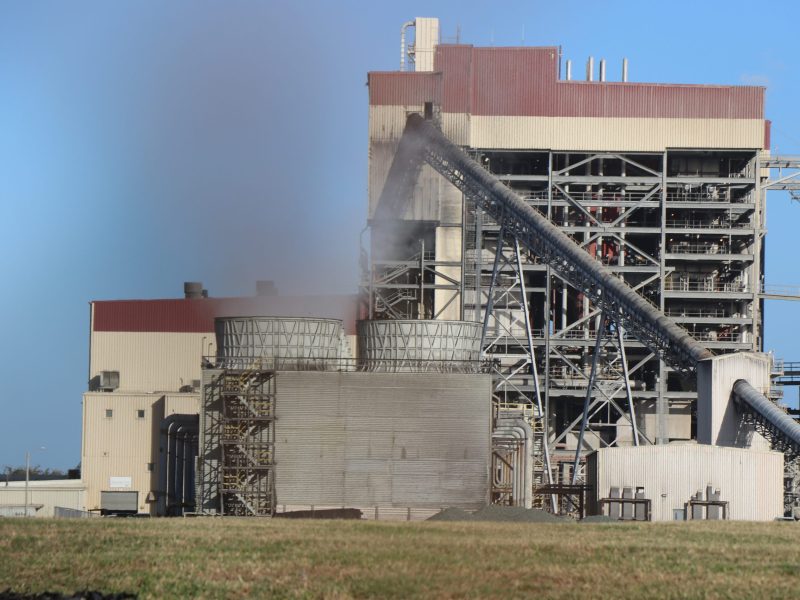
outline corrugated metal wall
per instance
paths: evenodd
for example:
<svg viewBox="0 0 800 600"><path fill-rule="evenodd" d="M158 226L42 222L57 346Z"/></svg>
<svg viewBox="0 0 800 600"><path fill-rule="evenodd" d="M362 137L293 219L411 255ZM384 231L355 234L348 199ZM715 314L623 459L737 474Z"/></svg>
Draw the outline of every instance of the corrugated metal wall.
<svg viewBox="0 0 800 600"><path fill-rule="evenodd" d="M216 352L214 333L114 332L92 332L90 364L92 378L102 371L120 371L120 391L131 392L178 391L182 385L188 385L201 378L201 355L212 355Z"/></svg>
<svg viewBox="0 0 800 600"><path fill-rule="evenodd" d="M690 496L700 490L705 495L708 484L721 491L721 500L729 502L730 520L772 520L783 514L783 455L777 452L763 451L694 444L671 444L658 446L601 449L588 463L590 469L594 467L597 472L589 475L588 480L596 483L596 498L608 497L611 487L644 487L645 497L651 499L653 520L673 520L673 509L683 509Z"/></svg>
<svg viewBox="0 0 800 600"><path fill-rule="evenodd" d="M55 480L51 481L33 481L29 483L28 505L42 505L34 514L37 517L54 517L54 507L67 508L77 510L84 510L84 484L79 480ZM25 495L25 482L12 482L8 484L0 483L0 507L9 507L6 516L24 515ZM11 507L23 507L22 510L17 509L11 509Z"/></svg>
<svg viewBox="0 0 800 600"><path fill-rule="evenodd" d="M763 121L756 119L703 119L548 117L478 116L472 115L470 123L470 146L478 148L530 149L617 151L662 151L668 148L760 148L763 142Z"/></svg>
<svg viewBox="0 0 800 600"><path fill-rule="evenodd" d="M278 505L328 506L361 508L394 507L437 508L443 506L477 507L488 500L490 444L490 375L470 375L353 373L281 373L277 376L276 427L276 492Z"/></svg>
<svg viewBox="0 0 800 600"><path fill-rule="evenodd" d="M91 509L100 507L100 491L111 490L110 477L128 477L132 480L130 489L139 491L140 512L150 512L150 505L146 503L148 492L157 491L157 470L159 459L160 426L163 418L172 414L199 414L199 394L149 394L85 393L83 399L82 479L86 486L86 508ZM144 410L144 418L138 416L138 410ZM111 417L107 416L106 410L112 410ZM153 471L149 469L149 463L153 463Z"/></svg>

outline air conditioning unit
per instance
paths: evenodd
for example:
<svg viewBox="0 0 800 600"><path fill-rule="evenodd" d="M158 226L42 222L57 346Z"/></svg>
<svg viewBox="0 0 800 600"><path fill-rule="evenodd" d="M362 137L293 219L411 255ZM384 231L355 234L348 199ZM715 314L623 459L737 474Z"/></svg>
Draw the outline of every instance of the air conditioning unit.
<svg viewBox="0 0 800 600"><path fill-rule="evenodd" d="M104 391L108 392L113 391L119 387L119 382L120 378L119 371L101 371L100 376L100 391Z"/></svg>

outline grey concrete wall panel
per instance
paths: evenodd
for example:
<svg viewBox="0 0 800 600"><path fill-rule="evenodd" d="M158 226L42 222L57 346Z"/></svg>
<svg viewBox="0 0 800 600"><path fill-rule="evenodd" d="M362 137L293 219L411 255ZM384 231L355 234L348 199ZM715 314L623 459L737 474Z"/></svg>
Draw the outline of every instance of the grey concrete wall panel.
<svg viewBox="0 0 800 600"><path fill-rule="evenodd" d="M362 320L357 323L359 357L364 368L371 371L448 370L474 370L477 366L480 356L481 324L467 321L417 320Z"/></svg>
<svg viewBox="0 0 800 600"><path fill-rule="evenodd" d="M278 505L369 507L429 507L456 506L475 508L487 502L491 451L490 428L491 377L487 375L416 373L345 373L279 372L278 377L278 399L276 405L276 501Z"/></svg>

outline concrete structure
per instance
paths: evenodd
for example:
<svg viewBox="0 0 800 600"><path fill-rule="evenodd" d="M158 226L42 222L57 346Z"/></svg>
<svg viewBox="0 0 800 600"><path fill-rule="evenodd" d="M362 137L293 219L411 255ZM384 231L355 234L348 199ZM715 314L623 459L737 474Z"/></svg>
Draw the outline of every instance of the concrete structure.
<svg viewBox="0 0 800 600"><path fill-rule="evenodd" d="M224 411L236 412L237 398L214 395L214 382L231 375L230 371L208 369L204 375L204 405L201 447L200 512L232 514L266 514L283 511L348 507L361 509L368 518L399 511L403 515L426 516L447 505L475 509L488 502L491 424L490 377L484 374L472 374L279 371L261 375L269 381L270 396L274 405L274 422L262 425L262 434L255 436L249 427L247 440L236 440L236 447L249 449L245 469L239 471L236 455L226 456L235 450L226 446L225 434L233 424L226 425ZM230 481L231 492L219 484ZM258 443L271 450L260 453Z"/></svg>
<svg viewBox="0 0 800 600"><path fill-rule="evenodd" d="M372 516L394 510L428 514L443 506L478 507L488 501L491 421L491 377L480 373L477 358L478 338L474 323L443 323L431 328L415 328L413 323L398 323L386 333L377 321L359 325L359 342L367 346L355 362L330 356L338 337L331 321L253 317L237 320L237 331L285 331L281 344L254 342L251 335L219 335L218 357L203 369L199 468L198 513L267 517L280 510L332 507L358 508ZM218 335L228 331L228 319L217 319ZM391 340L385 353L375 354L388 334ZM313 328L319 335L307 335Z"/></svg>
<svg viewBox="0 0 800 600"><path fill-rule="evenodd" d="M277 378L278 399L276 405L276 505L281 509L299 505L360 508L367 516L388 508L434 509L449 506L477 509L488 502L491 447L491 377L481 374L367 373L278 373Z"/></svg>
<svg viewBox="0 0 800 600"><path fill-rule="evenodd" d="M619 277L714 352L761 351L763 330L759 293L763 276L764 190L769 124L764 118L764 88L746 86L671 85L646 83L566 80L561 76L561 51L555 47L491 48L438 44L431 71L369 73L369 177L370 261L362 282L366 314L375 319L457 319L484 322L484 355L498 364L494 396L500 405L536 407L535 378L523 361L535 363L544 406L532 416L539 455L551 452L553 481L571 481L583 405L589 391L593 408L580 452L633 442L629 411L618 409L630 386L642 443L662 443L696 438L697 391L695 383L660 360L638 340L626 335L623 342L628 382L622 376L620 345L614 339L598 341L600 312L585 294L569 286L537 257L507 245L499 251L500 227L427 164L421 166L415 185L399 216L388 218L376 213L408 114L417 111L441 128L442 132ZM597 362L596 383L587 391L590 367ZM541 460L534 481L546 481Z"/></svg>
<svg viewBox="0 0 800 600"><path fill-rule="evenodd" d="M698 367L697 376L697 387L699 396L710 401L699 404L697 414L697 439L699 443L723 446L752 447L769 449L769 442L756 432L752 424L743 422L741 415L731 400L732 389L735 382L741 379L747 380L755 389L768 396L770 388L771 358L768 354L747 353L741 352L735 354L719 356L701 362Z"/></svg>
<svg viewBox="0 0 800 600"><path fill-rule="evenodd" d="M641 498L650 500L651 520L660 521L691 519L722 518L716 507L709 507L699 504L694 514L686 512L688 502L700 492L700 502L708 502L710 487L712 498L719 490L719 500L727 503L727 518L734 520L768 521L783 516L783 456L780 452L722 447L689 443L677 443L668 445L633 448L604 448L588 455L587 482L592 487L588 504L589 514L609 514L608 503L601 507L598 501L605 498L634 496L641 487ZM626 516L612 506L611 511L616 510L615 518ZM635 513L631 504L628 515L632 519Z"/></svg>

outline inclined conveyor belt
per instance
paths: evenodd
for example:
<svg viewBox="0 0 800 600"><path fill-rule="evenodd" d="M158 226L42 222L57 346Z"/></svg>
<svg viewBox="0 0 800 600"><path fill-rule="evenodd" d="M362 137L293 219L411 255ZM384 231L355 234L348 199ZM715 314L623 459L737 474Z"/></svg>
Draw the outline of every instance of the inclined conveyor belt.
<svg viewBox="0 0 800 600"><path fill-rule="evenodd" d="M413 191L423 162L428 164L458 188L482 210L498 223L506 235L513 236L552 269L560 277L585 294L611 318L674 368L685 373L695 371L698 362L714 355L687 332L586 252L547 218L481 166L447 138L433 123L413 113L408 119L375 213L374 221L400 217ZM774 444L788 451L800 453L800 425L744 380L738 380L734 387L735 401L742 410L750 415Z"/></svg>

